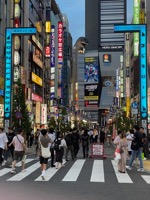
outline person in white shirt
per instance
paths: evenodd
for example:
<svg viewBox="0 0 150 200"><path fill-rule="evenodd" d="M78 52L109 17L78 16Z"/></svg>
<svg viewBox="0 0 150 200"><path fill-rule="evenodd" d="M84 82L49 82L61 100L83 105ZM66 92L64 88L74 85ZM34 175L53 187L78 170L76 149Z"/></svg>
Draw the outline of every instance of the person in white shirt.
<svg viewBox="0 0 150 200"><path fill-rule="evenodd" d="M131 145L133 138L134 134L134 130L132 129L130 129L129 133L126 137L128 146L128 153L130 157L132 153Z"/></svg>
<svg viewBox="0 0 150 200"><path fill-rule="evenodd" d="M25 163L23 159L23 158L25 154L24 148L25 144L24 141L24 137L22 136L23 132L24 131L20 130L17 132L17 134L13 139L12 143L8 144L11 145L13 144L15 149L14 152L14 161L12 163L12 168L11 173L14 174L16 173L15 170L16 163L19 158L22 162L22 172L25 172Z"/></svg>
<svg viewBox="0 0 150 200"><path fill-rule="evenodd" d="M7 134L3 132L3 128L0 128L0 168L2 166L3 158L4 149L7 149L7 144L8 140L6 135Z"/></svg>

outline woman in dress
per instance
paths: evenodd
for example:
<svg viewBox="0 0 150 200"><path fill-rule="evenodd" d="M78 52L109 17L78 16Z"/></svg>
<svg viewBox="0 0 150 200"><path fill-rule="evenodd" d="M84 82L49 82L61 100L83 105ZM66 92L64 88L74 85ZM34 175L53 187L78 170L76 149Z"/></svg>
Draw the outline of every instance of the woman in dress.
<svg viewBox="0 0 150 200"><path fill-rule="evenodd" d="M118 171L121 173L125 173L126 171L126 164L128 151L127 150L127 145L128 147L125 133L121 132L120 135L120 139L118 144L117 147L118 148L120 149L121 158L118 163Z"/></svg>

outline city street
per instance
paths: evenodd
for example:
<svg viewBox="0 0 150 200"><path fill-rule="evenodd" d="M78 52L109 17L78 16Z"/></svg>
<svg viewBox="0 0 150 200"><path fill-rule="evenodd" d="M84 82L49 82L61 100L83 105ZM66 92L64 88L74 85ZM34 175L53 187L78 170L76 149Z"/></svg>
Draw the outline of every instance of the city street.
<svg viewBox="0 0 150 200"><path fill-rule="evenodd" d="M54 168L50 168L50 163L48 166L48 170L45 175L46 181L42 181L40 175L40 166L38 161L33 159L33 155L28 158L27 157L26 172L20 172L20 167L16 167L17 174L14 175L10 174L10 168L5 168L0 171L0 189L1 199L9 200L10 199L21 200L19 199L26 200L28 199L33 200L49 199L58 200L60 199L65 200L76 200L80 199L95 200L99 199L102 200L133 200L148 199L150 186L146 181L147 176L150 181L150 175L146 172L141 173L137 172L137 166L132 169L134 170L129 171L125 174L121 174L117 171L117 167L116 163L113 159L114 146L108 147L106 145L105 151L107 158L103 160L104 159L86 159L78 158L74 161L70 160L69 162L65 163L65 167L58 170ZM81 151L78 157L82 156Z"/></svg>

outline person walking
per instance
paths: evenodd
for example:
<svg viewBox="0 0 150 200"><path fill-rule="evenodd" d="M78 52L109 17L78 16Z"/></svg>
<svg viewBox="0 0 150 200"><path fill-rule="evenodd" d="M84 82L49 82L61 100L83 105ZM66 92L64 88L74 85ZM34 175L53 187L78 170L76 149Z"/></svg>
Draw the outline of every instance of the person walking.
<svg viewBox="0 0 150 200"><path fill-rule="evenodd" d="M63 163L64 148L65 147L67 146L66 142L63 138L63 134L59 131L57 133L57 137L54 142L54 149L56 153L56 165L55 163L56 169L58 169L65 166Z"/></svg>
<svg viewBox="0 0 150 200"><path fill-rule="evenodd" d="M12 143L13 139L15 136L15 131L14 133L12 127L9 127L8 129L8 133L6 133L8 141L7 146L7 150L5 150L4 155L4 160L2 164L4 167L6 165L7 161L8 158L11 153L12 160L13 162L14 158L14 146L13 145L9 146L10 143Z"/></svg>
<svg viewBox="0 0 150 200"><path fill-rule="evenodd" d="M134 134L134 130L132 129L130 129L129 133L126 137L127 142L128 146L128 154L130 158L132 153L131 145L133 138Z"/></svg>
<svg viewBox="0 0 150 200"><path fill-rule="evenodd" d="M41 176L42 180L45 180L45 177L44 177L46 169L47 169L47 165L48 161L49 158L44 158L42 155L41 149L41 145L45 148L46 148L50 145L49 144L51 141L49 137L46 129L42 129L41 131L41 135L39 139L39 152L40 158L41 172Z"/></svg>
<svg viewBox="0 0 150 200"><path fill-rule="evenodd" d="M103 127L100 132L100 143L103 144L104 144L106 137L105 129Z"/></svg>
<svg viewBox="0 0 150 200"><path fill-rule="evenodd" d="M120 134L120 139L118 145L117 143L117 147L120 151L121 158L118 163L118 170L120 173L124 173L126 172L126 168L127 154L127 143L126 136L122 131Z"/></svg>
<svg viewBox="0 0 150 200"><path fill-rule="evenodd" d="M73 134L73 139L74 153L74 158L76 158L79 150L80 136L78 130L77 131L74 127L73 131L72 136Z"/></svg>
<svg viewBox="0 0 150 200"><path fill-rule="evenodd" d="M3 132L3 128L0 128L0 169L2 167L3 157L4 150L7 150L7 144L8 140L5 132Z"/></svg>
<svg viewBox="0 0 150 200"><path fill-rule="evenodd" d="M140 133L140 130L138 125L134 125L134 134L131 145L132 152L131 157L129 161L129 165L125 167L129 170L132 170L132 166L133 162L136 158L137 156L140 162L140 168L136 171L143 172L144 170L143 166L142 153L142 149L143 151L142 144L142 137Z"/></svg>
<svg viewBox="0 0 150 200"><path fill-rule="evenodd" d="M89 139L88 130L86 129L85 128L84 132L81 137L82 148L83 152L83 158L87 158L89 154Z"/></svg>
<svg viewBox="0 0 150 200"><path fill-rule="evenodd" d="M64 139L65 139L67 145L66 152L66 161L69 161L68 157L69 151L71 153L71 157L73 161L74 159L74 139L72 134L73 130L71 129L70 129Z"/></svg>
<svg viewBox="0 0 150 200"><path fill-rule="evenodd" d="M51 159L51 167L55 167L54 162L54 142L56 138L56 133L55 133L53 128L50 128L49 131L48 135L51 141L50 145Z"/></svg>
<svg viewBox="0 0 150 200"><path fill-rule="evenodd" d="M16 162L20 159L21 162L22 160L22 172L25 172L25 163L23 159L23 158L25 154L25 143L23 135L22 137L23 132L22 130L18 130L17 133L17 134L13 139L13 140L9 145L9 146L14 145L14 159L12 163L12 168L11 173L14 174L16 173L15 169L16 165Z"/></svg>
<svg viewBox="0 0 150 200"><path fill-rule="evenodd" d="M144 131L144 128L142 127L140 127L140 131L142 138L142 144L144 156L144 160L146 160L149 156L148 143L146 135Z"/></svg>

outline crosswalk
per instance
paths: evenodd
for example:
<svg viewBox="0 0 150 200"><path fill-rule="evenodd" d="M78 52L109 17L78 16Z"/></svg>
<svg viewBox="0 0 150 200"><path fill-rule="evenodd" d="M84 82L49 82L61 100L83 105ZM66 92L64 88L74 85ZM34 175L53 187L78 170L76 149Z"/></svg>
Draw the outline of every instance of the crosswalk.
<svg viewBox="0 0 150 200"><path fill-rule="evenodd" d="M65 168L64 167L65 174L63 174L63 178L61 178L60 182L77 182L84 172L85 168L83 167L88 167L88 172L87 176L89 177L89 182L94 183L105 183L107 180L106 176L107 172L105 168L105 161L103 160L94 160L90 161L90 165L89 162L85 159L78 159L70 165L67 164ZM40 173L40 166L39 161L35 161L34 159L27 159L26 162L26 172L20 172L21 166L21 162L17 163L17 173L12 175L10 172L12 168L4 168L0 170L0 182L2 177L4 181L5 177L6 177L6 181L19 181L28 180L37 182L42 181ZM113 175L118 183L123 184L121 183L132 184L136 181L131 179L132 173L131 173L127 171L127 173L120 173L118 172L117 163L113 160L112 159L109 163L109 167L113 168L112 169L112 173L110 176L113 174ZM58 169L49 167L46 171L45 176L45 180L43 181L51 181L56 176L58 172L62 172L59 170L63 170L62 168ZM141 178L146 182L144 183L150 184L150 175L148 175L144 173L138 173Z"/></svg>

